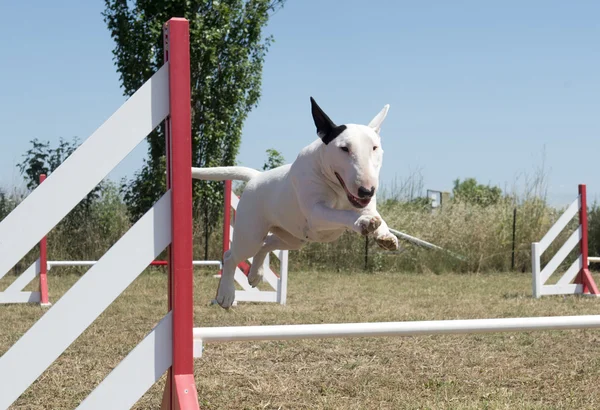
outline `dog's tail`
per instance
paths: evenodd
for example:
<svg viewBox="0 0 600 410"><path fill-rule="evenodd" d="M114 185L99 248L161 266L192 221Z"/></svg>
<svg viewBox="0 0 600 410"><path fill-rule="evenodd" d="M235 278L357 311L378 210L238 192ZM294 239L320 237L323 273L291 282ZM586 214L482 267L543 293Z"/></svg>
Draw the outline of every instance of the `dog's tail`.
<svg viewBox="0 0 600 410"><path fill-rule="evenodd" d="M228 166L224 167L210 167L202 168L192 167L192 179L211 180L221 181L226 180L235 180L248 181L261 173L261 172L251 168L239 166Z"/></svg>

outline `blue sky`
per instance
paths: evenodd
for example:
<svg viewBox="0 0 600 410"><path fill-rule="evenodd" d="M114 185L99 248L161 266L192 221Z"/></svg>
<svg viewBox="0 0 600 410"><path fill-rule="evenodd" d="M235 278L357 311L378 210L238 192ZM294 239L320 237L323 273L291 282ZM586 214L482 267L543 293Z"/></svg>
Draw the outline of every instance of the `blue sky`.
<svg viewBox="0 0 600 410"><path fill-rule="evenodd" d="M266 148L277 148L290 163L298 151L316 137L310 113L309 96L313 96L335 122L367 123L387 102L392 106L382 129L384 156L382 180L388 186L394 178L402 180L414 171L421 172L427 189L450 190L455 178L475 177L479 182L510 186L523 173L531 175L542 163L544 152L551 201L559 205L573 200L579 183L587 183L590 199L600 198L600 179L595 157L600 150L600 19L600 1L524 1L484 2L476 1L430 1L288 0L286 6L273 16L265 32L276 37L265 61L261 102L246 121L238 162L249 167L262 167ZM102 18L103 1L38 1L1 3L0 12L4 19L0 32L4 42L0 82L0 186L7 187L22 184L16 165L34 137L55 143L59 137L85 139L124 102L112 58L113 44ZM142 143L110 176L116 178L132 175L147 151Z"/></svg>

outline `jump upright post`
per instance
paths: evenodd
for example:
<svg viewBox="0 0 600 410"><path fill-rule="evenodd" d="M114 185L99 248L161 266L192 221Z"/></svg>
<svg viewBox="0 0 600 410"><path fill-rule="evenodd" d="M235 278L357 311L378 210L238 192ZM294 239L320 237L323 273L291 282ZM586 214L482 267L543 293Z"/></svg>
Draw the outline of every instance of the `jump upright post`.
<svg viewBox="0 0 600 410"><path fill-rule="evenodd" d="M600 293L589 270L588 240L587 205L586 185L580 184L578 188L578 196L558 219L539 242L532 243L532 265L533 287L532 292L535 298L539 298L544 295L579 294L591 296L600 296ZM555 239L566 227L576 214L580 223L558 251L542 269L541 263L541 257ZM580 252L577 258L555 284L545 284L573 249L578 246Z"/></svg>
<svg viewBox="0 0 600 410"><path fill-rule="evenodd" d="M280 261L279 275L276 274L275 270L270 264L270 254L266 257L263 265L264 271L263 281L267 283L273 290L260 290L251 286L248 281L247 277L253 258L249 258L248 261L244 261L239 264L234 274L235 281L241 288L241 290L236 290L234 305L238 302L272 302L286 305L288 270L288 250L276 250L271 253ZM223 244L222 246L223 254L230 249L232 235L234 231L232 224L232 213L235 224L235 214L239 201L238 196L232 191L232 180L224 180L224 212L223 235ZM215 299L212 303L216 303Z"/></svg>
<svg viewBox="0 0 600 410"><path fill-rule="evenodd" d="M49 177L26 197L0 224L0 278L20 260L96 186L154 129L166 119L167 175L167 192L57 301L48 310L0 359L0 410L10 407L101 313L168 247L169 257L169 312L150 332L79 405L78 409L113 409L130 408L167 371L168 377L162 400L162 410L199 409L193 373L193 317L191 151L189 25L186 19L172 18L164 26L165 64L145 83L102 125L73 152Z"/></svg>

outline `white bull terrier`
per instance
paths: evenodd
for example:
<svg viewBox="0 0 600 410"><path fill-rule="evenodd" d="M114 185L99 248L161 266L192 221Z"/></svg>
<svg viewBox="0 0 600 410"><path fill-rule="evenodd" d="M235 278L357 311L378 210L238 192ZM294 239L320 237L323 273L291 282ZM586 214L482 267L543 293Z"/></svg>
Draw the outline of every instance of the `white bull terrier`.
<svg viewBox="0 0 600 410"><path fill-rule="evenodd" d="M331 242L340 237L344 231L350 229L363 235L373 235L379 246L387 250L398 250L398 240L390 231L376 209L376 196L383 153L379 131L390 107L386 104L367 126L354 124L335 125L311 96L312 115L319 138L303 149L293 163L262 172L250 168L236 166L226 167L192 168L192 178L206 180L239 180L247 182L237 208L231 249L224 253L224 264L216 299L221 307L228 308L233 304L235 296L234 272L239 263L253 256L253 261L248 277L249 282L254 288L261 282L263 274L263 262L268 253L275 250L298 250L307 242Z"/></svg>

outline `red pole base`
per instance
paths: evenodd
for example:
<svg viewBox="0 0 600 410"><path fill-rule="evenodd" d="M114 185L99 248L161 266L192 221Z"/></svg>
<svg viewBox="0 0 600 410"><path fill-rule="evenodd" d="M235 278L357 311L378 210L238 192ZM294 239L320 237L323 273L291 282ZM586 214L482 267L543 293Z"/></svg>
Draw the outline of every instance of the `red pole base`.
<svg viewBox="0 0 600 410"><path fill-rule="evenodd" d="M583 283L583 293L588 293L595 295L599 295L600 293L596 284L592 276L590 271L587 269L583 269L580 273L580 277L577 283Z"/></svg>
<svg viewBox="0 0 600 410"><path fill-rule="evenodd" d="M199 410L199 404L196 386L193 374L180 375L172 376L172 369L169 369L161 406L161 410ZM171 384L175 384L174 393L173 395L171 389Z"/></svg>
<svg viewBox="0 0 600 410"><path fill-rule="evenodd" d="M40 274L40 283L39 281L40 289L40 302L42 306L47 306L50 304L49 300L48 289L47 276L44 272L44 274Z"/></svg>

